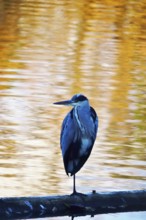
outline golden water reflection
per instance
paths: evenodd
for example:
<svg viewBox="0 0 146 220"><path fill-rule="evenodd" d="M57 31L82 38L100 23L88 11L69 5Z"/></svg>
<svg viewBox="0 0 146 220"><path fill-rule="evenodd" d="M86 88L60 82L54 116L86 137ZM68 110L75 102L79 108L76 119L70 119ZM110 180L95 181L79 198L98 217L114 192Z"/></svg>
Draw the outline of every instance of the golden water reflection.
<svg viewBox="0 0 146 220"><path fill-rule="evenodd" d="M0 180L1 196L41 195L70 193L72 189L72 179L65 176L59 145L60 128L62 120L69 109L67 108L53 106L53 102L70 98L74 93L85 93L98 113L99 119L99 128L98 137L91 156L89 160L78 176L78 190L85 192L93 190L142 189L146 187L146 97L145 89L146 85L146 33L145 0L139 2L129 1L116 2L111 0L105 1L56 1L50 2L41 0L33 1L3 1L0 4L0 103L0 115L1 119L0 130Z"/></svg>

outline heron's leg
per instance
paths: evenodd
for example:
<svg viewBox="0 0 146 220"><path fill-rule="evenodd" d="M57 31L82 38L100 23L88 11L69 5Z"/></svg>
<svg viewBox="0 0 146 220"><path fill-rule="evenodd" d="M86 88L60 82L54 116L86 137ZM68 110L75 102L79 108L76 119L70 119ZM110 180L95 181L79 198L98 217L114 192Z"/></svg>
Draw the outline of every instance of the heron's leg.
<svg viewBox="0 0 146 220"><path fill-rule="evenodd" d="M75 173L73 176L73 194L76 194L76 190L75 179Z"/></svg>
<svg viewBox="0 0 146 220"><path fill-rule="evenodd" d="M76 178L75 177L75 173L73 176L73 194L72 192L71 196L77 195L75 196L86 196L86 194L80 193L76 191L76 187L75 182Z"/></svg>

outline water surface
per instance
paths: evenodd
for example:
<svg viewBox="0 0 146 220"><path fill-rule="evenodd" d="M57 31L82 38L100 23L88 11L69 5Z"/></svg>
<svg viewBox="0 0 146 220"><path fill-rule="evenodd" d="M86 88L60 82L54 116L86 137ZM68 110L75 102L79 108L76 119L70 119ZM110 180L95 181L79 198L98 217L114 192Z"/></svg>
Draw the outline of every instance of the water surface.
<svg viewBox="0 0 146 220"><path fill-rule="evenodd" d="M77 175L77 190L87 193L93 190L102 191L145 189L146 185L146 15L146 0L136 3L132 0L127 2L103 1L56 1L33 0L28 1L22 0L7 1L1 0L0 5L0 112L0 181L1 196L24 196L60 194L69 194L72 190L72 178L67 177L64 170L60 149L59 140L61 123L70 108L52 105L53 102L68 99L77 93L83 93L88 97L92 106L96 109L99 119L99 127L98 136L90 159Z"/></svg>

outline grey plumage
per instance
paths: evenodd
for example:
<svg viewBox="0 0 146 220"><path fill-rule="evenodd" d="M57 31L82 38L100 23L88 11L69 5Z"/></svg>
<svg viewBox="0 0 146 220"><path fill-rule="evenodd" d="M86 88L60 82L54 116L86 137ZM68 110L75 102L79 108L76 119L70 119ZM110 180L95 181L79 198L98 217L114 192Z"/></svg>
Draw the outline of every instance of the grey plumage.
<svg viewBox="0 0 146 220"><path fill-rule="evenodd" d="M60 141L65 170L68 176L69 174L74 176L74 189L73 193L76 193L75 186L75 175L81 168L89 157L95 141L98 127L98 118L96 113L94 109L89 105L89 101L88 100L85 96L81 94L78 94L73 96L71 100L70 100L59 102L54 103L54 104L65 105L70 105L74 107L67 115L64 120L62 125Z"/></svg>

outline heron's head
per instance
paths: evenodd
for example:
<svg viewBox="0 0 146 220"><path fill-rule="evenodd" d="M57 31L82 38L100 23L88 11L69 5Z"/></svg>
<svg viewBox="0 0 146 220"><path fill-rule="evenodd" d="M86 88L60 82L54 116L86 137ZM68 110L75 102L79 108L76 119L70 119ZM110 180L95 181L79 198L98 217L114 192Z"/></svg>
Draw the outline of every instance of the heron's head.
<svg viewBox="0 0 146 220"><path fill-rule="evenodd" d="M81 106L88 102L87 96L86 98L85 96L81 94L77 94L75 95L69 100L57 102L53 103L56 104L61 105L74 106Z"/></svg>

